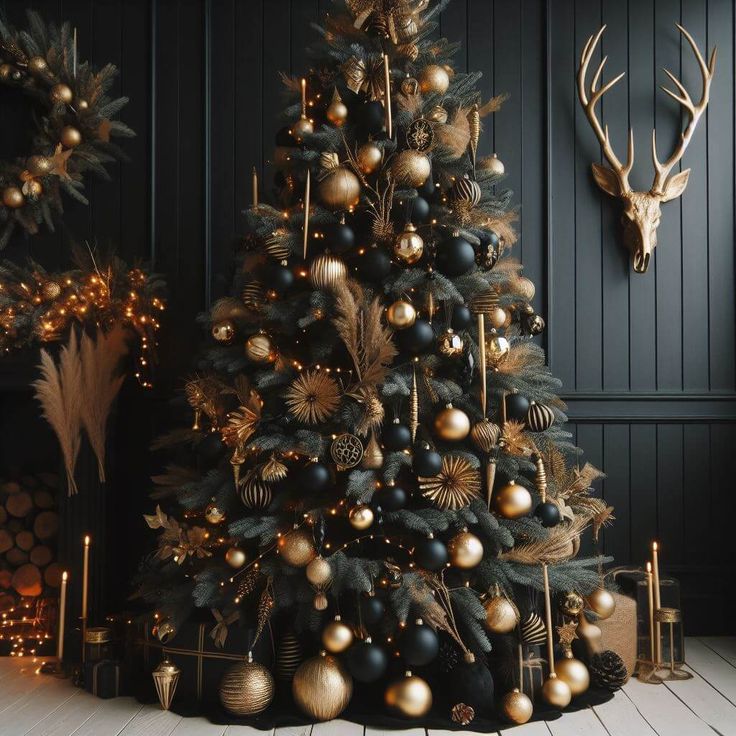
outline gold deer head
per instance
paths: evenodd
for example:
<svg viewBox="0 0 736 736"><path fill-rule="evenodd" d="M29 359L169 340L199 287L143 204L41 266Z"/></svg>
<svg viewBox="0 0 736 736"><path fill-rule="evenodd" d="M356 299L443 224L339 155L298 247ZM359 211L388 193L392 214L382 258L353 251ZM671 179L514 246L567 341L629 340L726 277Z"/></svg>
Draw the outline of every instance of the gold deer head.
<svg viewBox="0 0 736 736"><path fill-rule="evenodd" d="M593 163L592 168L595 181L604 192L621 200L623 204L622 220L624 231L624 242L631 255L634 271L641 274L647 271L651 256L657 244L657 230L661 216L660 205L680 196L687 186L690 168L670 176L670 172L683 156L699 121L708 104L711 84L715 69L716 51L714 47L707 65L692 37L681 25L675 24L692 47L702 75L703 85L700 101L695 104L682 83L668 69L664 70L675 86L677 93L663 86L662 90L680 104L688 114L689 120L672 155L663 163L659 162L656 146L656 130L652 130L652 158L655 171L652 187L647 191L633 191L627 179L634 163L634 145L633 132L630 127L626 164L621 163L614 152L609 137L608 126L602 127L596 115L595 106L605 93L624 77L624 72L597 89L607 57L603 58L594 75L589 88L585 85L587 70L594 51L606 27L602 26L596 34L589 37L583 49L577 76L578 96L610 168Z"/></svg>

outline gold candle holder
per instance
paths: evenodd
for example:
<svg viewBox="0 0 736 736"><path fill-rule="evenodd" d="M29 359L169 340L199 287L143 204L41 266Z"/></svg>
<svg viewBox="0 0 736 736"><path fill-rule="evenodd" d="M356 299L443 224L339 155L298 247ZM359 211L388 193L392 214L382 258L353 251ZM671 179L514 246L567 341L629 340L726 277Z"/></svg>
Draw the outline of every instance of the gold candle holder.
<svg viewBox="0 0 736 736"><path fill-rule="evenodd" d="M675 668L674 651L674 625L681 622L681 611L678 609L665 607L655 610L654 619L657 625L669 625L670 660L667 668L661 667L658 671L657 675L660 681L677 680L684 680L691 679L693 675L689 672L684 670Z"/></svg>
<svg viewBox="0 0 736 736"><path fill-rule="evenodd" d="M656 658L655 631L654 611L655 613L653 587L652 566L651 562L646 562L646 570L648 597L649 631L650 643L650 660L641 659L637 663L637 676L640 681L649 684L661 684L662 681L656 673L657 669Z"/></svg>

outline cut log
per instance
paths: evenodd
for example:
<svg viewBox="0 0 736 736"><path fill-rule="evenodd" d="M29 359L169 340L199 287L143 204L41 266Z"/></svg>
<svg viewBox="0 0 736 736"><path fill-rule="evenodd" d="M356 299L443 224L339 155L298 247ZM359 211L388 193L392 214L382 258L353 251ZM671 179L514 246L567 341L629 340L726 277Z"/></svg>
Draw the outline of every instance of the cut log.
<svg viewBox="0 0 736 736"><path fill-rule="evenodd" d="M18 518L22 518L28 515L33 509L33 502L30 494L24 491L21 491L8 497L5 504L7 512L12 516Z"/></svg>
<svg viewBox="0 0 736 736"><path fill-rule="evenodd" d="M0 506L0 525L4 524L7 520L7 512L4 507L5 506Z"/></svg>
<svg viewBox="0 0 736 736"><path fill-rule="evenodd" d="M37 474L38 479L48 487L54 489L58 487L59 483L59 479L57 474L48 472L41 472Z"/></svg>
<svg viewBox="0 0 736 736"><path fill-rule="evenodd" d="M53 511L42 511L34 520L33 530L36 536L40 540L47 540L55 537L58 531L58 514Z"/></svg>
<svg viewBox="0 0 736 736"><path fill-rule="evenodd" d="M38 480L35 476L29 475L25 475L19 480L25 489L30 490L38 488L39 484Z"/></svg>
<svg viewBox="0 0 736 736"><path fill-rule="evenodd" d="M12 587L16 590L19 595L32 597L40 595L43 589L42 582L42 577L38 567L30 563L20 566L14 573L12 579Z"/></svg>
<svg viewBox="0 0 736 736"><path fill-rule="evenodd" d="M12 572L9 570L0 570L0 588L5 589L10 588L12 580Z"/></svg>
<svg viewBox="0 0 736 736"><path fill-rule="evenodd" d="M41 568L45 567L51 563L53 559L53 554L50 548L44 545L39 545L34 547L30 552L30 561L34 564Z"/></svg>
<svg viewBox="0 0 736 736"><path fill-rule="evenodd" d="M0 554L4 553L13 548L14 544L14 539L12 534L8 530L4 529L0 529Z"/></svg>
<svg viewBox="0 0 736 736"><path fill-rule="evenodd" d="M57 563L52 563L44 570L44 580L47 586L54 588L60 587L62 572L61 566Z"/></svg>
<svg viewBox="0 0 736 736"><path fill-rule="evenodd" d="M16 534L15 541L16 546L22 550L28 552L33 548L36 542L35 538L32 532L27 530L25 530Z"/></svg>
<svg viewBox="0 0 736 736"><path fill-rule="evenodd" d="M55 507L55 503L54 496L48 490L36 490L33 494L33 502L35 507L43 510L52 509Z"/></svg>
<svg viewBox="0 0 736 736"><path fill-rule="evenodd" d="M14 547L5 553L5 560L12 566L17 567L22 565L28 562L29 556L27 552L22 550L17 547Z"/></svg>
<svg viewBox="0 0 736 736"><path fill-rule="evenodd" d="M0 491L9 494L14 494L20 492L22 489L19 483L12 481L7 481L0 484Z"/></svg>

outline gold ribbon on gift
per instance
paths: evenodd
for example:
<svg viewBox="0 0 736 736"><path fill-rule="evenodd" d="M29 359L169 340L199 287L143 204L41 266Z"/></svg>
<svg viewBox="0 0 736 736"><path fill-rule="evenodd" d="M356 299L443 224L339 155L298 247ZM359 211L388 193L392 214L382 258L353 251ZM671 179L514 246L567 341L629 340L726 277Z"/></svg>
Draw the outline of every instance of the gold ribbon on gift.
<svg viewBox="0 0 736 736"><path fill-rule="evenodd" d="M98 669L103 665L109 662L109 660L100 660L92 666L92 695L96 697L98 696ZM119 682L120 674L120 670L119 666L116 666L115 671L115 692L114 697L118 697L120 693Z"/></svg>
<svg viewBox="0 0 736 736"><path fill-rule="evenodd" d="M225 644L228 634L228 626L237 621L240 617L240 611L233 611L229 616L224 617L221 612L212 607L211 612L216 621L215 625L209 633L214 642L215 646L221 649Z"/></svg>
<svg viewBox="0 0 736 736"><path fill-rule="evenodd" d="M540 674L540 681L544 680L544 671L543 667L547 664L547 660L537 657L530 651L526 659L522 661L522 674L521 678L522 686L526 685L526 678L528 674L528 691L524 687L523 690L533 701L535 697L534 670L538 670Z"/></svg>
<svg viewBox="0 0 736 736"><path fill-rule="evenodd" d="M372 57L366 61L353 56L342 65L342 71L348 88L355 93L366 92L371 100L377 100L383 98L384 82L384 73L383 62L380 57Z"/></svg>

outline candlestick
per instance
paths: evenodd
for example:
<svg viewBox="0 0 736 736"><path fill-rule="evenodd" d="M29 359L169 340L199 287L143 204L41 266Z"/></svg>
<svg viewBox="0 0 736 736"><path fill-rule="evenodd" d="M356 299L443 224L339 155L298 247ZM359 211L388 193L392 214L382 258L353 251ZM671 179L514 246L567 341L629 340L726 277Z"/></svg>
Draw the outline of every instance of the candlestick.
<svg viewBox="0 0 736 736"><path fill-rule="evenodd" d="M77 28L75 27L73 31L73 76L76 80L77 74Z"/></svg>
<svg viewBox="0 0 736 736"><path fill-rule="evenodd" d="M651 562L646 562L646 568L648 595L649 621L650 649L650 656L653 664L655 660L654 620L654 598L653 591L652 568Z"/></svg>
<svg viewBox="0 0 736 736"><path fill-rule="evenodd" d="M305 190L304 203L303 249L303 257L306 261L307 255L308 242L309 222L310 198L311 188L311 170L307 168L307 174Z"/></svg>
<svg viewBox="0 0 736 736"><path fill-rule="evenodd" d="M258 177L255 165L252 170L252 204L254 208L258 206Z"/></svg>
<svg viewBox="0 0 736 736"><path fill-rule="evenodd" d="M479 359L480 365L479 367L481 380L481 406L483 418L486 418L487 402L487 387L486 364L485 330L484 327L484 312L479 312L477 316L478 334Z"/></svg>
<svg viewBox="0 0 736 736"><path fill-rule="evenodd" d="M652 562L653 570L653 581L654 611L661 609L660 590L659 563L658 554L658 544L655 540L652 544L652 550L653 558ZM655 620L654 629L655 653L655 664L659 666L661 658L661 624Z"/></svg>
<svg viewBox="0 0 736 736"><path fill-rule="evenodd" d="M82 640L82 662L85 662L85 642L87 625L88 609L88 593L89 571L89 556L91 539L89 535L84 536L83 559L82 601L81 618Z"/></svg>
<svg viewBox="0 0 736 736"><path fill-rule="evenodd" d="M301 116L306 118L306 79L302 78L300 83L301 85Z"/></svg>
<svg viewBox="0 0 736 736"><path fill-rule="evenodd" d="M62 574L59 607L59 617L57 639L57 658L59 667L63 661L65 626L65 618L68 574L66 570Z"/></svg>
<svg viewBox="0 0 736 736"><path fill-rule="evenodd" d="M392 115L391 106L390 83L390 71L388 55L383 53L384 81L384 103L385 125L388 139L392 138Z"/></svg>

